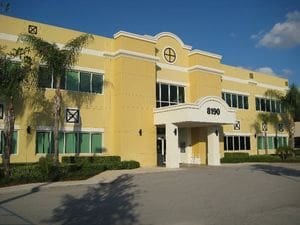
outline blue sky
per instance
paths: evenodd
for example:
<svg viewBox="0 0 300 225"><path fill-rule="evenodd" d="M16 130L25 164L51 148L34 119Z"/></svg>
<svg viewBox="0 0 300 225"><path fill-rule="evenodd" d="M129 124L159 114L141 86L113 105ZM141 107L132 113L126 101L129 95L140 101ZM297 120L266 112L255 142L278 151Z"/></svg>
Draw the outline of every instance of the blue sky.
<svg viewBox="0 0 300 225"><path fill-rule="evenodd" d="M193 0L150 0L76 0L6 0L11 4L11 8L7 15L68 28L108 37L112 37L117 31L122 30L140 34L154 35L163 31L169 31L179 36L185 44L190 45L194 48L223 55L222 63L283 76L300 86L300 0L213 0L207 1Z"/></svg>

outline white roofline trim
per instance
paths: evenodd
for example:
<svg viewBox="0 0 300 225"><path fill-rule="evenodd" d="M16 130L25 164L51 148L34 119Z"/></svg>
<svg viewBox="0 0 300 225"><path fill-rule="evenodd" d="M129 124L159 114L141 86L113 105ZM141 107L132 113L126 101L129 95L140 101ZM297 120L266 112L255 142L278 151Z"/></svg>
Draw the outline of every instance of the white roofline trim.
<svg viewBox="0 0 300 225"><path fill-rule="evenodd" d="M224 73L224 71L212 68L199 65L194 65L196 66L193 66L189 68L188 67L188 72L201 71L203 71L219 75L223 75Z"/></svg>
<svg viewBox="0 0 300 225"><path fill-rule="evenodd" d="M115 33L113 37L115 38L113 39L115 39L122 36L128 37L144 41L152 43L157 43L157 40L150 36L140 35L124 31L120 31L116 33Z"/></svg>
<svg viewBox="0 0 300 225"><path fill-rule="evenodd" d="M156 34L153 38L157 41L162 37L167 36L171 37L178 41L184 49L191 50L192 48L192 46L186 45L184 43L178 36L170 32L163 32ZM145 36L150 38L152 36L147 36L149 35Z"/></svg>
<svg viewBox="0 0 300 225"><path fill-rule="evenodd" d="M161 68L166 69L173 70L175 71L187 73L188 72L188 68L187 67L183 67L174 65L172 65L164 63L157 62L156 64Z"/></svg>
<svg viewBox="0 0 300 225"><path fill-rule="evenodd" d="M248 96L250 96L250 93L237 91L235 90L223 89L220 91L234 94L236 94Z"/></svg>
<svg viewBox="0 0 300 225"><path fill-rule="evenodd" d="M286 91L290 88L286 87L282 87L268 84L262 83L256 81L250 80L246 80L239 78L232 77L224 75L222 75L222 79L225 80L239 83L246 84L253 83L257 85L259 87L265 88L272 89L280 91Z"/></svg>
<svg viewBox="0 0 300 225"><path fill-rule="evenodd" d="M75 131L92 132L102 132L102 133L104 132L104 128L90 128L88 127L84 128L73 126L64 126L59 129L59 131ZM53 126L38 126L34 129L37 131L51 131L53 130Z"/></svg>
<svg viewBox="0 0 300 225"><path fill-rule="evenodd" d="M156 81L160 83L171 84L177 85L179 86L183 86L187 87L190 86L189 83L185 82L170 80L163 79L157 78L157 79Z"/></svg>
<svg viewBox="0 0 300 225"><path fill-rule="evenodd" d="M236 132L224 132L224 135L227 136L249 136L254 135L250 133Z"/></svg>
<svg viewBox="0 0 300 225"><path fill-rule="evenodd" d="M214 54L216 53L211 53L209 52L196 49L193 50L187 55L190 56L194 54L199 54L215 58L220 60L222 59L222 55Z"/></svg>
<svg viewBox="0 0 300 225"><path fill-rule="evenodd" d="M136 59L141 59L146 61L155 62L159 61L159 57L154 56L142 53L135 52L121 49L115 52L104 52L104 56L112 57L113 58L117 58L123 56Z"/></svg>
<svg viewBox="0 0 300 225"><path fill-rule="evenodd" d="M93 68L87 67L77 66L73 66L72 69L86 72L99 73L104 74L105 72L104 70L100 69Z"/></svg>

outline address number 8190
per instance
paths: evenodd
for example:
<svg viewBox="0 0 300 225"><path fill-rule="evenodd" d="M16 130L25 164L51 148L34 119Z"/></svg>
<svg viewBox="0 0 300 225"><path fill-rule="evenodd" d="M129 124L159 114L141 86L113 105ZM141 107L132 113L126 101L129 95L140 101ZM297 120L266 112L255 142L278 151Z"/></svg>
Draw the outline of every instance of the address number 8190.
<svg viewBox="0 0 300 225"><path fill-rule="evenodd" d="M220 108L212 108L208 107L207 110L207 114L212 115L220 115Z"/></svg>

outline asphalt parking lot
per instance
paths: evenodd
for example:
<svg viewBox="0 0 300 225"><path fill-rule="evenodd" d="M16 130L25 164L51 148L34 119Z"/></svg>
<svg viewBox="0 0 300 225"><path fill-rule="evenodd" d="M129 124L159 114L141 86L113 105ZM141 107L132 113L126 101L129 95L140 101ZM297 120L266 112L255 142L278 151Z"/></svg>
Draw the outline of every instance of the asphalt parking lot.
<svg viewBox="0 0 300 225"><path fill-rule="evenodd" d="M66 224L70 225L89 224L119 224L130 225L134 224L145 225L209 225L213 224L244 225L252 224L267 225L294 225L299 224L300 218L300 164L240 164L238 165L228 165L217 167L195 167L172 171L162 171L158 173L124 174L111 183L105 184L54 187L42 189L37 188L0 194L0 224Z"/></svg>

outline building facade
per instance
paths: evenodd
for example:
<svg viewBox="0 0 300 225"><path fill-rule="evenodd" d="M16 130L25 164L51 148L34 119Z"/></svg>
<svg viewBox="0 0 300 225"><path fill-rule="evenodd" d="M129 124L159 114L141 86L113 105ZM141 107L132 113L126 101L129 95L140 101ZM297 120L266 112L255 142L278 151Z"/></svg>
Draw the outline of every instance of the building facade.
<svg viewBox="0 0 300 225"><path fill-rule="evenodd" d="M274 127L266 125L264 133L259 133L252 127L259 111L282 113L281 103L275 99L269 99L263 96L266 90L273 89L284 93L288 88L288 81L282 78L223 64L221 55L194 49L185 43L176 35L165 31L154 36L136 34L120 31L111 38L94 35L94 40L82 51L76 66L65 75L62 84L63 105L59 141L60 156L71 155L120 155L123 160L137 160L144 166L166 165L171 168L179 167L179 163L219 165L224 152L247 152L251 154L265 154L265 146L269 149L268 154L275 150L274 143L277 142L282 145L287 142L287 134L284 128L279 129L276 142ZM11 158L11 162L32 162L53 151L53 125L51 109L51 99L54 94L52 73L40 64L38 82L42 95L35 94L34 105L28 99L17 105L14 139L14 148ZM0 43L9 49L24 45L17 41L19 33L30 33L62 46L69 40L82 34L81 32L0 15ZM5 110L5 103L0 100L0 109ZM0 119L0 130L3 130L3 115ZM0 143L3 149L3 137Z"/></svg>

